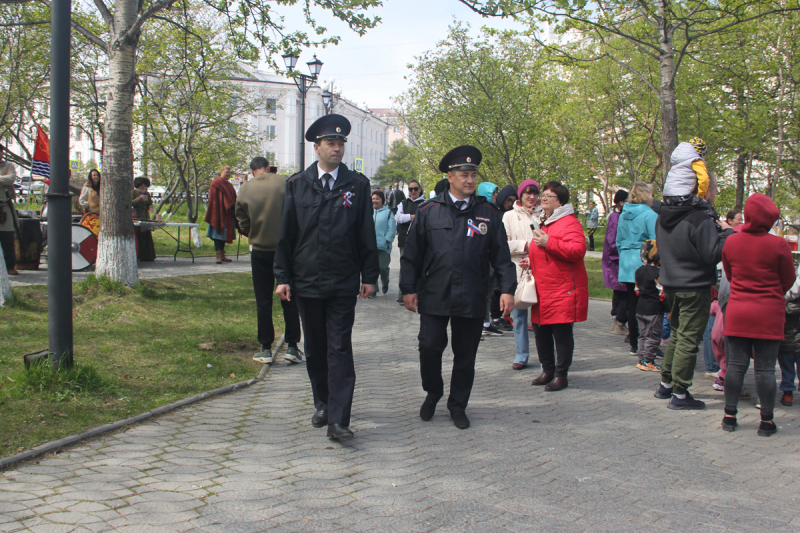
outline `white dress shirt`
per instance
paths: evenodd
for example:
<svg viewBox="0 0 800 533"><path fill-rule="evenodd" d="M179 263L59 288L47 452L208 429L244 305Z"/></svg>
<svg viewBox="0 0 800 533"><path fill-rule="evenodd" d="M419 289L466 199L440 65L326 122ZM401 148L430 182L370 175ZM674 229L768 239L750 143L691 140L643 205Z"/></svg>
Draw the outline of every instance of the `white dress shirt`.
<svg viewBox="0 0 800 533"><path fill-rule="evenodd" d="M329 172L324 171L318 164L318 171L319 179L322 180L322 176L326 173L332 176L332 180L330 184L330 189L333 190L338 174L339 167L337 166L333 171ZM326 183L322 183L323 189Z"/></svg>
<svg viewBox="0 0 800 533"><path fill-rule="evenodd" d="M459 201L463 201L466 202L462 205L461 210L465 210L469 206L470 198L472 197L468 197L464 200L459 200L453 196L451 192L448 189L448 195L449 193L450 197L454 204Z"/></svg>

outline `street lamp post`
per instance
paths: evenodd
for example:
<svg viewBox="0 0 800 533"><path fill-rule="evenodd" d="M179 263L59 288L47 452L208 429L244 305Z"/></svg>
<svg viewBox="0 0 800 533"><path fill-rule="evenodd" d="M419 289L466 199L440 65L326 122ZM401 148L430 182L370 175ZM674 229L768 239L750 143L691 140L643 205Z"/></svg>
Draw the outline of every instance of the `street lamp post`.
<svg viewBox="0 0 800 533"><path fill-rule="evenodd" d="M306 94L316 81L321 70L323 63L314 54L314 60L307 63L311 75L298 74L293 78L301 94L301 101L300 142L300 166L299 171L305 170L305 145L304 141L305 127L305 106ZM282 56L288 70L293 71L300 56L288 53Z"/></svg>
<svg viewBox="0 0 800 533"><path fill-rule="evenodd" d="M326 89L322 94L323 104L327 115L332 113L334 109L338 96L335 92L334 94L330 89Z"/></svg>

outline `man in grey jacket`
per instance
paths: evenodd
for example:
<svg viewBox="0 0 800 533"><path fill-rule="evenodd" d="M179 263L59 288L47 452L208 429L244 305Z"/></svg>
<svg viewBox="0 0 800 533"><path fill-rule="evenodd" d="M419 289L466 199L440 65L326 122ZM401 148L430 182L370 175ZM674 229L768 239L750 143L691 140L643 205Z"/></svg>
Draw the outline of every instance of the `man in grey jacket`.
<svg viewBox="0 0 800 533"><path fill-rule="evenodd" d="M708 204L696 196L696 184L694 190L677 190L683 196L665 196L656 225L656 236L661 259L660 281L671 312L670 323L672 335L666 350L661 370L661 382L654 396L661 399L670 399L669 408L681 410L706 408L704 402L694 399L688 391L692 383L698 348L709 318L711 301L711 288L716 280L716 266L719 262L725 240L733 232L725 221L714 220L709 216Z"/></svg>

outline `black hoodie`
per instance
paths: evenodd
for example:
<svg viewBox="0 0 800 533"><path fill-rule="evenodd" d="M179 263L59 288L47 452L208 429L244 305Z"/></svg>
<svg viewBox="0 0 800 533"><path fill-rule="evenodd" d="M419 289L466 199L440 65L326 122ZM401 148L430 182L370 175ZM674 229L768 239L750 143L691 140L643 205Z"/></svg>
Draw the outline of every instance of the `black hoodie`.
<svg viewBox="0 0 800 533"><path fill-rule="evenodd" d="M720 262L723 246L728 236L733 234L733 230L718 231L716 224L708 215L705 205L670 205L664 204L660 210L656 226L656 237L661 263L660 282L666 292L709 292L716 281L716 265Z"/></svg>
<svg viewBox="0 0 800 533"><path fill-rule="evenodd" d="M507 198L511 196L517 197L517 191L513 185L507 185L501 189L497 196L495 203L500 210L501 214L507 211L504 207L504 203Z"/></svg>

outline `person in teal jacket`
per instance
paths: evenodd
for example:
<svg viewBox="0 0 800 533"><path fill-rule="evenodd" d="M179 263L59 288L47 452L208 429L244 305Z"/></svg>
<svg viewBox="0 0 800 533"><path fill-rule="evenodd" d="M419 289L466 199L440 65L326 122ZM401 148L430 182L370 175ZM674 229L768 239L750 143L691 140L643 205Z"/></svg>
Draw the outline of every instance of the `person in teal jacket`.
<svg viewBox="0 0 800 533"><path fill-rule="evenodd" d="M638 324L636 316L638 301L635 282L635 272L642 265L641 254L641 247L645 240L656 239L655 228L658 215L650 206L653 200L652 186L643 182L635 182L631 190L628 203L626 203L619 218L616 240L619 256L619 271L618 280L625 285L627 291L630 352L633 356L638 350Z"/></svg>
<svg viewBox="0 0 800 533"><path fill-rule="evenodd" d="M488 202L494 204L496 199L496 196L498 192L498 186L492 183L488 182L484 182L479 184L477 190L477 195L486 198Z"/></svg>
<svg viewBox="0 0 800 533"><path fill-rule="evenodd" d="M396 221L393 213L385 204L385 196L382 190L377 190L372 192L373 216L375 226L380 272L380 278L382 286L382 293L386 294L389 287L389 269L391 254L392 244L396 234ZM376 290L369 298L375 298L377 294L377 284Z"/></svg>

